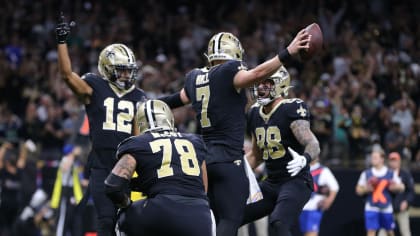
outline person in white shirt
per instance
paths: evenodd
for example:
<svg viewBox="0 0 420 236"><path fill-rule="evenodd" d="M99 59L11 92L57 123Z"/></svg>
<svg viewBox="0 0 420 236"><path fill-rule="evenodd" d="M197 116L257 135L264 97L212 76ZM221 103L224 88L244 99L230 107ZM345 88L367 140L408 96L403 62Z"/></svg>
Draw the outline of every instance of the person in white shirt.
<svg viewBox="0 0 420 236"><path fill-rule="evenodd" d="M314 191L311 196L311 197L304 207L299 219L300 227L301 232L306 236L316 236L318 235L323 214L324 211L329 209L334 201L336 197L339 190L339 185L335 177L329 168L319 163L318 157L311 162L310 168L311 174L313 178L314 182Z"/></svg>

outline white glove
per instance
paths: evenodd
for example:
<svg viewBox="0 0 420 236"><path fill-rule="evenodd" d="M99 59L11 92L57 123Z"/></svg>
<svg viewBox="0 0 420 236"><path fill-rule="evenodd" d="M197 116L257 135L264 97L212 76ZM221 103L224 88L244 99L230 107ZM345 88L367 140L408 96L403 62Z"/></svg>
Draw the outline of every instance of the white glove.
<svg viewBox="0 0 420 236"><path fill-rule="evenodd" d="M287 166L288 172L292 177L295 176L306 166L307 162L305 156L301 155L296 152L290 147L288 147L288 151L289 151L293 158L293 160L289 161Z"/></svg>

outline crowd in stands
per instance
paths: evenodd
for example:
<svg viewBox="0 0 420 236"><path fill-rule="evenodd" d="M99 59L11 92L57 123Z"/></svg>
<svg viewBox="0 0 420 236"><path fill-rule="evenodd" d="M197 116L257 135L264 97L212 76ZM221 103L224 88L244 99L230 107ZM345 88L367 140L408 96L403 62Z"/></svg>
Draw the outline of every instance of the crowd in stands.
<svg viewBox="0 0 420 236"><path fill-rule="evenodd" d="M287 67L292 77L293 90L290 95L304 99L310 105L312 118L312 129L320 141L322 153L321 159L334 167L364 167L366 157L374 146L381 146L387 153L398 152L408 167L415 168L420 167L420 23L420 2L413 0L334 1L330 0L308 1L241 0L227 1L218 0L206 1L179 0L169 1L55 1L49 0L39 1L17 0L7 1L0 5L0 122L0 142L19 152L19 144L24 145L33 142L36 147L30 146L24 174L22 195L19 199L21 204L28 202L35 188L41 186L51 193L57 167L65 145L71 143L83 146L86 153L89 146L87 134L80 129L84 120L84 112L80 103L59 77L55 36L54 31L60 11L76 22L69 41L73 70L81 74L90 71L97 71L98 53L108 44L119 42L124 43L134 49L140 68L138 84L151 99L177 91L183 86L185 73L192 68L206 66L205 54L209 37L219 31L230 31L240 39L245 49L245 61L250 68L273 56L272 52L285 47L299 29L316 21L324 32L324 50L313 59L308 61L297 60ZM178 129L183 132L197 132L193 112L189 106L174 110ZM86 155L81 155L81 162L86 164Z"/></svg>

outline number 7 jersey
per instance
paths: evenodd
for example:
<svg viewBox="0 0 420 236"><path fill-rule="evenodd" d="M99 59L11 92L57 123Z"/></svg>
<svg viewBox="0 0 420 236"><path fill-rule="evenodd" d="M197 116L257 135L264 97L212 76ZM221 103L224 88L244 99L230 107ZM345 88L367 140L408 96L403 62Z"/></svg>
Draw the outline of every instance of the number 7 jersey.
<svg viewBox="0 0 420 236"><path fill-rule="evenodd" d="M246 123L245 108L247 100L244 88L239 90L234 87L233 79L239 70L244 69L240 61L228 61L224 63L210 68L195 69L188 73L184 89L192 103L193 108L196 113L198 123L199 122L204 141L207 143L220 144L227 146L231 149L237 151L242 151L244 141L245 127ZM218 158L213 156L211 160L207 160L207 163L233 161L228 159L229 156Z"/></svg>

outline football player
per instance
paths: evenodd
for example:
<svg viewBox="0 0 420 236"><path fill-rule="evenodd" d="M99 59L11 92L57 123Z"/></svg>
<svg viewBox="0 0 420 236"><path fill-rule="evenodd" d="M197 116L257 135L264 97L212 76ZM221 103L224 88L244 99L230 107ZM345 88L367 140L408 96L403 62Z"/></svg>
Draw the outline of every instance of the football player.
<svg viewBox="0 0 420 236"><path fill-rule="evenodd" d="M270 215L270 225L276 231L276 235L290 235L290 227L297 219L303 207L310 197L313 185L309 167L312 157L317 157L320 152L319 142L311 130L309 120L309 111L304 101L296 98L286 99L290 87L290 77L288 72L283 66L269 78L262 81L253 87L253 94L257 100L256 104L252 106L248 113L248 126L252 139L252 150L245 155L253 169L264 161L267 173L267 178L259 183L264 198L257 202L246 206L243 224L249 223L266 215Z"/></svg>
<svg viewBox="0 0 420 236"><path fill-rule="evenodd" d="M211 215L206 193L207 178L205 160L208 151L200 135L175 132L174 123L174 117L169 107L163 102L159 100L150 100L140 103L136 117L140 135L131 137L123 141L118 147L117 156L119 160L105 181L107 196L120 208L125 209L121 215L118 226L126 235L134 235L175 236L179 235L188 236L210 236L212 232L212 227ZM131 207L127 208L131 202L125 191L128 187L134 170L141 174L132 185L147 195L147 199L135 202Z"/></svg>
<svg viewBox="0 0 420 236"><path fill-rule="evenodd" d="M64 21L64 16L60 15L60 22L56 28L56 34L58 54L58 61L60 73L62 78L85 106L89 122L90 134L92 142L92 149L89 155L90 171L90 176L89 183L98 219L98 224L97 231L99 236L111 235L114 230L117 209L104 192L105 188L104 181L107 176L116 162L115 157L116 148L120 142L131 135L133 130L133 119L136 109L136 103L145 98L145 93L141 90L135 87L135 81L138 68L135 57L131 49L122 44L112 44L103 49L99 56L98 69L100 74L88 73L81 76L72 71L71 62L66 42L70 31L69 23Z"/></svg>
<svg viewBox="0 0 420 236"><path fill-rule="evenodd" d="M243 217L243 213L249 193L248 180L244 169L243 156L243 148L246 119L245 110L247 99L245 90L255 83L268 77L278 70L283 63L287 62L301 50L307 50L311 36L305 30L301 30L286 49L281 50L279 54L254 68L249 70L242 64L244 51L239 40L233 34L226 32L217 33L211 38L208 44L207 56L209 67L191 70L187 75L185 86L180 92L162 98L172 109L192 102L200 129L209 151L209 156L206 160L209 180L209 189L208 194L211 206L216 218L218 236L231 236L236 234Z"/></svg>

